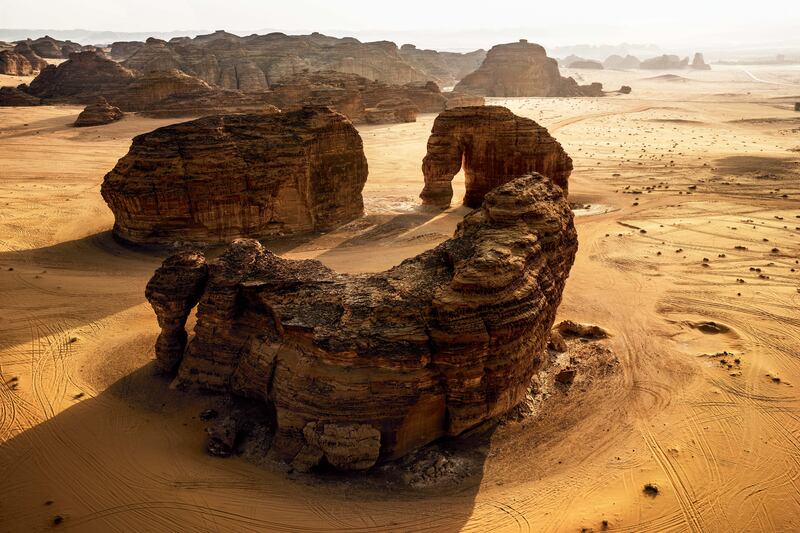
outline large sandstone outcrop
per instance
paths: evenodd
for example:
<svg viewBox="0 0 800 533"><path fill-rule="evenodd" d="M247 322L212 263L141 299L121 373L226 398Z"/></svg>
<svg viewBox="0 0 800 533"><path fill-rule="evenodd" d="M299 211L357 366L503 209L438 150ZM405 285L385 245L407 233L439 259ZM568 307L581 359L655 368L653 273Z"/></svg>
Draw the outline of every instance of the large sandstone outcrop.
<svg viewBox="0 0 800 533"><path fill-rule="evenodd" d="M119 120L123 118L123 112L118 108L109 104L103 97L98 97L95 102L87 106L78 116L74 124L75 127L88 127L108 124Z"/></svg>
<svg viewBox="0 0 800 533"><path fill-rule="evenodd" d="M47 67L48 63L31 48L28 43L24 42L18 44L14 47L13 51L25 57L32 66L33 71L38 72L42 71L43 69Z"/></svg>
<svg viewBox="0 0 800 533"><path fill-rule="evenodd" d="M532 120L515 115L503 106L481 106L477 107L459 107L442 112L435 120L422 167L425 180L425 186L420 196L424 204L442 208L449 207L453 195L452 180L463 166L466 190L463 202L468 207L478 207L489 191L517 177L534 172L547 176L566 193L568 188L568 179L573 167L571 159L556 140L542 127Z"/></svg>
<svg viewBox="0 0 800 533"><path fill-rule="evenodd" d="M88 104L94 101L97 96L104 96L110 100L112 95L123 92L136 76L134 72L105 57L101 53L90 51L71 54L68 60L59 65L49 65L30 83L29 92L34 96L41 98L67 102Z"/></svg>
<svg viewBox="0 0 800 533"><path fill-rule="evenodd" d="M275 417L276 428L271 453L303 471L323 461L339 469L358 470L368 468L380 460L399 457L440 437L457 435L484 421L507 412L525 398L533 376L546 362L543 353L577 248L571 210L560 189L542 175L528 175L512 181L488 193L481 207L466 216L451 239L384 272L369 274L338 274L315 260L287 260L274 255L253 240L235 240L219 258L209 262L203 296L196 296L206 274L197 254L184 253L166 260L148 285L148 294L163 329L157 344L157 356L164 369L178 365L177 384L260 399ZM199 300L194 337L181 354L186 335L181 325Z"/></svg>
<svg viewBox="0 0 800 533"><path fill-rule="evenodd" d="M36 39L29 39L19 42L27 45L39 56L43 58L62 59L67 58L73 53L79 52L83 49L80 44L69 41L61 41L46 35L46 36Z"/></svg>
<svg viewBox="0 0 800 533"><path fill-rule="evenodd" d="M5 51L0 51L0 74L15 76L29 76L33 74L34 70L27 58L13 51L3 50Z"/></svg>
<svg viewBox="0 0 800 533"><path fill-rule="evenodd" d="M400 123L415 122L417 117L418 109L410 100L401 98L392 98L380 102L373 108L367 108L365 111L366 122L370 124L377 124Z"/></svg>
<svg viewBox="0 0 800 533"><path fill-rule="evenodd" d="M545 49L540 45L521 40L516 43L497 45L490 50L479 68L461 80L455 87L455 91L471 94L494 97L553 96L594 96L598 92L592 86L588 95L586 86L579 86L573 78L561 77L556 59L547 57Z"/></svg>
<svg viewBox="0 0 800 533"><path fill-rule="evenodd" d="M135 138L130 150L105 177L100 192L115 215L114 235L122 240L139 244L169 244L176 241L214 243L225 243L239 237L258 238L285 233L324 230L361 216L363 212L362 190L368 174L361 137L347 118L327 108L307 108L288 113L219 115L164 127Z"/></svg>
<svg viewBox="0 0 800 533"><path fill-rule="evenodd" d="M50 66L32 81L28 91L33 95L57 103L61 102L85 104L93 102L99 97L103 97L113 105L126 112L144 112L152 116L167 117L196 116L245 112L261 112L276 111L270 103L273 99L271 94L260 92L247 93L215 87L178 69L151 71L141 73L128 69L94 50L71 55L69 60L57 66Z"/></svg>
<svg viewBox="0 0 800 533"><path fill-rule="evenodd" d="M405 44L400 47L400 56L414 68L428 75L430 80L442 86L452 86L465 76L477 69L485 57L485 50L478 50L464 54L423 49L418 48L412 44Z"/></svg>
<svg viewBox="0 0 800 533"><path fill-rule="evenodd" d="M333 71L302 72L272 86L271 102L283 110L296 108L303 105L320 105L329 106L346 115L355 123L367 122L367 109L379 108L382 102L408 100L421 113L437 113L445 109L447 100L434 82L395 85L369 80L361 76ZM395 122L408 121L398 116Z"/></svg>
<svg viewBox="0 0 800 533"><path fill-rule="evenodd" d="M149 39L141 47L130 43L115 43L111 50L115 58L125 58L125 66L140 71L179 69L214 85L229 89L252 91L264 90L306 71L320 71L331 70L397 85L413 82L435 81L441 83L451 83L454 73L459 74L479 57L483 51L467 54L445 53L425 51L426 60L415 62L416 54L403 54L393 42L384 41L363 43L353 38L335 38L316 33L308 35L289 35L278 33L241 37L222 31L190 38L178 38L168 41Z"/></svg>

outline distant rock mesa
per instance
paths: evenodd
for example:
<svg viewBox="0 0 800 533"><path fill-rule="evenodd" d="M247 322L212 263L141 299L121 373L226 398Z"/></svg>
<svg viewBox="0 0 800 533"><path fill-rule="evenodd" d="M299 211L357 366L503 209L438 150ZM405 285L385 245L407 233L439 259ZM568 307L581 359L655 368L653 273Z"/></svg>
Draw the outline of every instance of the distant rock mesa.
<svg viewBox="0 0 800 533"><path fill-rule="evenodd" d="M527 97L596 96L602 96L602 85L594 84L587 86L579 86L573 78L561 77L556 59L547 57L545 49L540 45L521 40L516 43L497 45L490 50L479 68L462 79L455 87L454 91L490 97Z"/></svg>

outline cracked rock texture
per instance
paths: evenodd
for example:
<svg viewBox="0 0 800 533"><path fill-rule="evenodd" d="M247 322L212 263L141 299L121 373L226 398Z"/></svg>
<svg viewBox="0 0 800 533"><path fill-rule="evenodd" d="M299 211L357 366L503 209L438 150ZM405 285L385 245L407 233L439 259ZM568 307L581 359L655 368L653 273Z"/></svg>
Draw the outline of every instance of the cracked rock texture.
<svg viewBox="0 0 800 533"><path fill-rule="evenodd" d="M341 114L324 107L308 107L288 113L219 115L163 127L135 138L129 151L105 177L100 192L115 215L114 234L121 240L139 244L170 244L174 242L225 243L239 237L263 237L291 233L327 230L363 215L362 191L368 171L361 138L351 122Z"/></svg>
<svg viewBox="0 0 800 533"><path fill-rule="evenodd" d="M452 178L464 167L466 191L463 203L469 207L479 207L488 191L517 177L534 172L547 176L567 193L568 179L573 167L571 159L556 140L542 127L532 120L517 116L505 107L497 106L456 107L442 113L435 119L423 164L425 186L420 196L424 204L442 208L449 207L453 195Z"/></svg>
<svg viewBox="0 0 800 533"><path fill-rule="evenodd" d="M544 365L546 344L577 247L573 216L561 189L539 174L520 177L487 193L483 205L466 216L451 239L386 271L367 274L339 274L315 260L287 260L272 254L255 240L235 240L219 258L208 263L208 279L199 301L195 334L178 365L177 384L261 399L277 423L270 453L304 471L322 462L341 469L366 469L380 460L399 457L442 436L453 436L512 409L527 396L533 374ZM167 291L153 306L162 323L177 324L173 317L185 314L185 292L177 291L171 308ZM189 251L169 259L155 274L148 287L169 287L175 264L194 263ZM184 337L174 327L163 334L178 340Z"/></svg>

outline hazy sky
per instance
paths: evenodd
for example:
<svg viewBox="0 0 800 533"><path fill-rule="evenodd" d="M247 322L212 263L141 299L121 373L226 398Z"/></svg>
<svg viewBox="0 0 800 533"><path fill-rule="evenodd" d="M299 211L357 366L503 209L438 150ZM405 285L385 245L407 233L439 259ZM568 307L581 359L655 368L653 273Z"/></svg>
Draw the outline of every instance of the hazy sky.
<svg viewBox="0 0 800 533"><path fill-rule="evenodd" d="M433 0L276 0L39 0L24 2L17 0L0 0L0 28L82 29L124 31L155 31L223 29L244 33L267 29L295 32L317 31L337 35L352 33L357 36L380 37L401 41L417 35L419 44L433 46L483 46L504 38L525 37L552 45L587 43L654 43L674 46L688 41L717 45L730 43L759 45L800 40L800 9L796 1L762 0L744 2L740 0L673 0L658 2L643 0L594 0L586 2L555 0L524 1L490 0L479 2L464 0L437 1Z"/></svg>

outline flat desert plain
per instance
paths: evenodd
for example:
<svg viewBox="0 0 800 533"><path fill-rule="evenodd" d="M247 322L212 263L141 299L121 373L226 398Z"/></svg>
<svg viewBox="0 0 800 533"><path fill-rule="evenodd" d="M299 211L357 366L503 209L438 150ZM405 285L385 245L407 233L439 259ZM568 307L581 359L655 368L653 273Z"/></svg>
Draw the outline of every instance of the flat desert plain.
<svg viewBox="0 0 800 533"><path fill-rule="evenodd" d="M0 530L163 531L580 531L787 531L800 530L800 115L792 110L800 95L800 69L716 67L709 72L575 71L569 73L611 87L632 85L633 94L600 98L541 98L489 99L546 126L576 161L569 194L576 207L580 249L566 288L558 318L599 324L612 334L608 344L620 359L618 375L593 387L573 388L547 404L536 417L499 426L478 445L479 467L458 483L416 488L377 484L370 475L298 475L275 465L207 456L200 412L214 401L212 397L179 393L153 371L153 346L159 328L144 295L145 284L166 253L127 248L111 239L112 216L98 193L103 176L127 150L133 136L171 122L131 116L109 126L71 128L79 107L0 108ZM328 234L266 243L272 249L290 258L315 258L342 272L380 271L449 237L466 210L460 206L435 214L420 210L421 164L434 115L422 115L415 124L360 127L371 171L364 193L368 216ZM647 483L659 488L655 496L642 490ZM6 86L26 80L0 76Z"/></svg>

